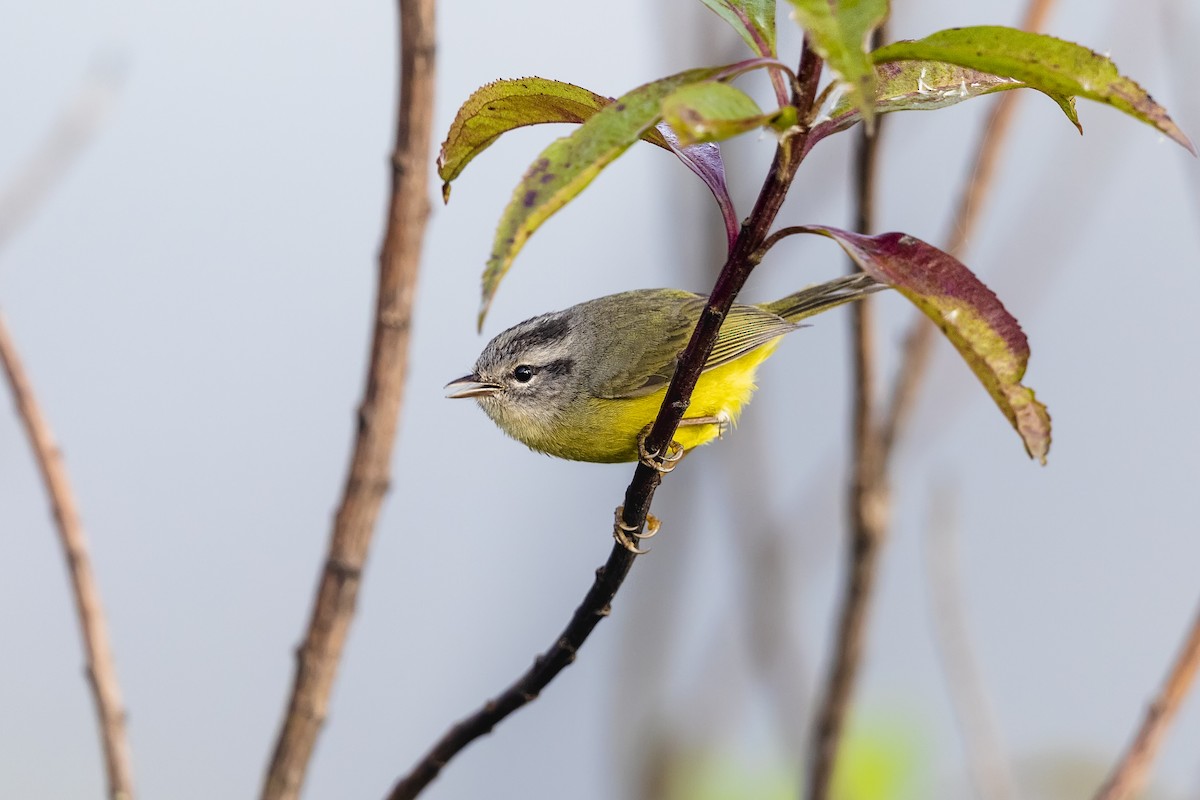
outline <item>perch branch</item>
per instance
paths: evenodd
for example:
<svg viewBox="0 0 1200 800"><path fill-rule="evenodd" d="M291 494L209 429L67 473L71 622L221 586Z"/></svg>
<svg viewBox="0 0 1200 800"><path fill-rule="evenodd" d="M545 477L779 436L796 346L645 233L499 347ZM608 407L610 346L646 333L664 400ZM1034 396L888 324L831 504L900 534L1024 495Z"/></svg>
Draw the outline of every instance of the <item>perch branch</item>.
<svg viewBox="0 0 1200 800"><path fill-rule="evenodd" d="M648 452L664 452L686 410L704 364L715 343L721 325L738 292L760 258L761 247L794 179L807 134L806 129L781 143L751 214L744 222L676 370L645 444ZM500 695L451 728L390 791L389 800L408 800L415 797L437 776L450 759L477 738L491 731L497 723L532 700L569 663L599 620L608 614L612 600L631 567L635 556L619 544L614 547L605 566L599 569L594 583L562 634L525 674ZM661 482L661 473L640 462L626 491L622 520L630 531L643 529L655 490ZM792 99L802 119L814 100L822 62L805 42L798 72L798 89Z"/></svg>
<svg viewBox="0 0 1200 800"><path fill-rule="evenodd" d="M1142 724L1119 762L1095 796L1095 800L1125 800L1138 794L1145 783L1157 752L1170 725L1188 693L1200 668L1200 610L1198 610L1185 642L1180 650L1158 695L1147 709Z"/></svg>
<svg viewBox="0 0 1200 800"><path fill-rule="evenodd" d="M434 0L399 0L400 73L395 146L391 162L392 182L388 216L379 261L379 280L372 347L363 398L359 407L355 445L305 639L296 651L296 668L290 698L262 790L262 800L294 800L299 794L317 737L326 716L330 693L354 611L363 568L380 508L389 485L390 469L407 368L411 312L426 220L430 210L428 184L434 92L435 47Z"/></svg>
<svg viewBox="0 0 1200 800"><path fill-rule="evenodd" d="M11 387L18 414L24 426L49 497L65 558L78 616L86 659L86 672L97 711L99 730L108 782L108 796L113 800L131 800L134 796L131 759L120 690L98 587L92 568L85 535L61 453L54 440L48 422L42 412L9 333L4 318L0 313L0 359Z"/></svg>

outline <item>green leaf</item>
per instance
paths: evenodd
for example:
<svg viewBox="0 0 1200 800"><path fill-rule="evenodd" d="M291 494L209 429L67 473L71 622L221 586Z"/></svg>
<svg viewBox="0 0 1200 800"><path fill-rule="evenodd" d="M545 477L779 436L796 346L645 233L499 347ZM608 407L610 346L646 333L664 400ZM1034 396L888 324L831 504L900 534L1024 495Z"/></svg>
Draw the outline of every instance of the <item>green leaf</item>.
<svg viewBox="0 0 1200 800"><path fill-rule="evenodd" d="M684 86L668 95L662 102L662 117L676 133L682 146L724 140L760 127L778 125L785 129L796 122L795 108L789 106L772 113L763 113L753 99L738 89L723 82L708 81Z"/></svg>
<svg viewBox="0 0 1200 800"><path fill-rule="evenodd" d="M499 283L529 236L547 219L577 195L609 164L660 121L662 100L681 86L732 73L735 67L710 67L690 70L643 85L622 96L593 115L571 134L550 144L531 165L516 188L497 228L492 251L484 271L482 303L478 321L480 327Z"/></svg>
<svg viewBox="0 0 1200 800"><path fill-rule="evenodd" d="M824 226L804 226L803 231L833 238L862 269L876 279L894 287L931 319L954 345L1022 439L1029 455L1045 464L1051 440L1050 418L1044 405L1037 401L1032 390L1021 384L1030 353L1027 340L1016 319L1003 306L997 297L964 265L951 255L907 234L890 232L871 237Z"/></svg>
<svg viewBox="0 0 1200 800"><path fill-rule="evenodd" d="M761 56L772 57L776 55L775 50L776 37L775 28L776 5L774 0L701 0L705 5L724 20L739 33L753 51Z"/></svg>
<svg viewBox="0 0 1200 800"><path fill-rule="evenodd" d="M443 198L448 201L451 182L458 177L469 163L504 133L524 126L548 123L583 123L611 103L611 99L569 83L535 77L495 81L480 88L462 104L452 123L438 158L438 173L443 181ZM652 127L642 138L669 151L669 145Z"/></svg>
<svg viewBox="0 0 1200 800"><path fill-rule="evenodd" d="M876 63L903 60L936 60L1019 80L1053 97L1081 97L1110 105L1156 128L1194 154L1196 149L1163 108L1139 85L1121 74L1111 60L1082 46L1053 37L1000 26L981 26L943 30L920 40L895 42L878 49L871 55Z"/></svg>
<svg viewBox="0 0 1200 800"><path fill-rule="evenodd" d="M814 49L849 87L851 101L870 127L873 121L876 74L867 51L869 35L887 18L889 7L887 0L791 0L798 21L807 33Z"/></svg>
<svg viewBox="0 0 1200 800"><path fill-rule="evenodd" d="M1021 81L937 61L897 61L876 65L876 91L875 114L882 114L897 111L938 109L987 94L1029 86ZM830 84L814 116L814 122L807 144L808 148L826 136L849 128L862 119L842 82ZM1054 98L1078 128L1072 97Z"/></svg>

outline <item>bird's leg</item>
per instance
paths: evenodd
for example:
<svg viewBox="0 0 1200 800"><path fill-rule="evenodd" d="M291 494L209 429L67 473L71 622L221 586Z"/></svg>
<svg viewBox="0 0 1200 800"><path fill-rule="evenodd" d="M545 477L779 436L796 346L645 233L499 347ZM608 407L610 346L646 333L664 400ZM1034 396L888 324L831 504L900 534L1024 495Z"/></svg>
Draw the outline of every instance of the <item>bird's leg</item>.
<svg viewBox="0 0 1200 800"><path fill-rule="evenodd" d="M716 425L718 429L717 438L722 439L732 429L732 421L728 413L722 409L718 414L711 416L685 418L680 421L680 426L691 425Z"/></svg>
<svg viewBox="0 0 1200 800"><path fill-rule="evenodd" d="M636 528L626 524L623 519L624 506L618 506L615 511L615 517L613 533L614 539L627 550L636 555L641 555L650 551L637 547L641 540L652 538L659 532L661 525L659 520L652 515L647 514L644 534Z"/></svg>

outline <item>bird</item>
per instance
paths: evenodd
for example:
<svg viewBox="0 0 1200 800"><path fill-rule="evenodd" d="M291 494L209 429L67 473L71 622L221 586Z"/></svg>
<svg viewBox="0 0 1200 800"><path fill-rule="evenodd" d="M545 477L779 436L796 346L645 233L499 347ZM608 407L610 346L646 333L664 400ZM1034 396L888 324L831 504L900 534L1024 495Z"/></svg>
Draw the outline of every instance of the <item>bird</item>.
<svg viewBox="0 0 1200 800"><path fill-rule="evenodd" d="M680 357L707 302L707 297L678 289L640 289L609 295L528 319L498 334L484 347L471 373L446 384L447 398L473 399L503 432L536 451L574 461L616 463L640 460L660 471L668 472L685 453L724 435L735 423L755 389L757 367L774 352L783 336L802 327L799 321L888 287L862 272L809 287L771 303L732 305L693 392L688 407L667 453L647 453L644 439L658 413Z"/></svg>

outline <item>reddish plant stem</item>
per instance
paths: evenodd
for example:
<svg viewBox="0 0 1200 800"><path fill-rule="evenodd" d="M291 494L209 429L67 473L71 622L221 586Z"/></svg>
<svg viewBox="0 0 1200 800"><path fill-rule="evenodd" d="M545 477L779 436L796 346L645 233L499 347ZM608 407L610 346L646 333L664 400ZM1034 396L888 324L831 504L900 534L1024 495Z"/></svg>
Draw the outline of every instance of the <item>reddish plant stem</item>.
<svg viewBox="0 0 1200 800"><path fill-rule="evenodd" d="M392 456L405 383L412 306L426 220L430 210L428 179L434 94L435 45L434 0L399 0L400 77L395 149L392 158L392 192L379 263L379 279L373 341L354 450L305 638L296 653L296 669L290 698L263 785L262 800L293 800L299 796L317 737L325 719L334 679L354 612L363 568L383 499L388 489Z"/></svg>
<svg viewBox="0 0 1200 800"><path fill-rule="evenodd" d="M131 759L121 695L100 595L89 557L87 542L61 453L34 394L2 314L0 314L0 359L12 391L18 414L25 428L38 467L48 494L64 554L75 603L86 660L86 673L95 704L108 784L108 796L113 800L132 800L134 794Z"/></svg>
<svg viewBox="0 0 1200 800"><path fill-rule="evenodd" d="M1170 725L1191 688L1200 669L1200 610L1198 610L1187 636L1157 696L1146 711L1142 724L1127 749L1095 796L1095 800L1125 800L1138 794L1145 784L1155 757Z"/></svg>
<svg viewBox="0 0 1200 800"><path fill-rule="evenodd" d="M742 227L683 355L646 441L647 451L663 453L690 403L690 397L718 335L720 327L737 294L762 255L763 244L799 166L807 133L804 129L781 143L753 210ZM600 620L609 614L611 602L632 566L635 556L619 544L615 545L606 564L597 571L595 582L555 643L535 660L531 668L501 694L453 726L392 788L388 800L409 800L418 796L454 756L476 739L490 732L502 719L532 701L559 672L573 662L577 651ZM643 529L655 490L663 480L660 472L639 462L625 496L622 520L630 530ZM792 99L802 118L813 102L823 62L806 43L799 63L797 90Z"/></svg>

